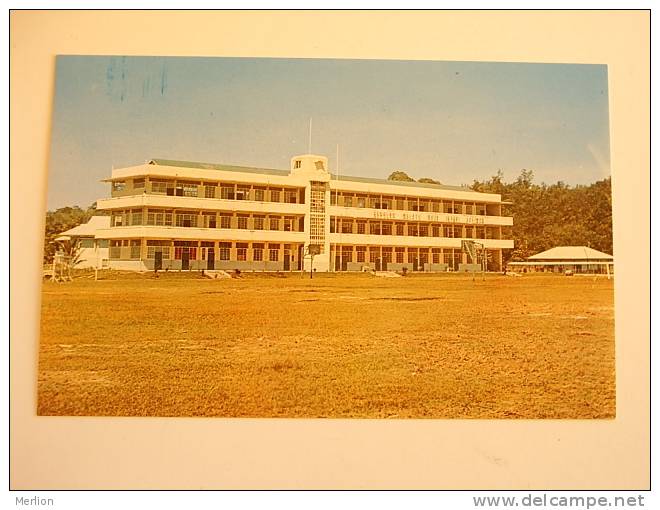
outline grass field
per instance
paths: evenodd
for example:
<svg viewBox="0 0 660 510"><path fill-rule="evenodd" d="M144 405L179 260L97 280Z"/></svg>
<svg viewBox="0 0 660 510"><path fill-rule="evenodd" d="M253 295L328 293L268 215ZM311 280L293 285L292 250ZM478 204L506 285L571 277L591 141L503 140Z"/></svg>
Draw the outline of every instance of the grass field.
<svg viewBox="0 0 660 510"><path fill-rule="evenodd" d="M312 280L295 276L246 275L241 279L209 280L190 275L170 274L154 280L153 275L107 276L97 282L82 278L66 284L44 283L39 373L38 413L47 415L424 418L613 418L615 413L613 281L594 277L528 276L517 278L489 274L485 281L461 275L416 275L403 278L379 278L369 275L318 275Z"/></svg>

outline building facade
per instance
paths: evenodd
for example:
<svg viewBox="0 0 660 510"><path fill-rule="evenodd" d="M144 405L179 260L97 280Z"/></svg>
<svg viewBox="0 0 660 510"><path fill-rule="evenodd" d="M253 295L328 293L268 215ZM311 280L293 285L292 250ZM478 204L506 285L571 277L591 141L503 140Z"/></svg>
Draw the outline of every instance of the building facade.
<svg viewBox="0 0 660 510"><path fill-rule="evenodd" d="M514 247L509 233L513 218L502 215L502 201L500 195L477 192L461 187L333 175L329 172L327 157L308 154L291 158L290 170L279 170L163 160L154 160L142 165L113 170L110 178L111 198L97 201L97 209L110 213L110 227L97 231L97 238L109 240L109 264L111 268L139 270L214 270L283 271L310 270L327 271L396 270L425 271L469 270L482 261L471 260L461 248L461 240L473 240L483 247L488 269L499 272L502 268L502 250Z"/></svg>

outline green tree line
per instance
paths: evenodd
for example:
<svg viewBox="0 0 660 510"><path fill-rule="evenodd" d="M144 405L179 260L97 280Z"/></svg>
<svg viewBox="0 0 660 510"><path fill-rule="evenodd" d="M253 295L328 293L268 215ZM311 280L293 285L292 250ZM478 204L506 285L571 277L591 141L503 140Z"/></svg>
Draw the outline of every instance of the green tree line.
<svg viewBox="0 0 660 510"><path fill-rule="evenodd" d="M514 241L514 249L504 257L508 260L522 260L536 253L558 246L586 246L611 254L613 242L612 229L611 177L588 185L569 186L560 181L555 184L534 184L532 171L523 169L518 177L513 182L505 183L501 170L486 181L474 181L471 187L475 191L496 193L500 194L505 202L503 214L514 217L511 235Z"/></svg>

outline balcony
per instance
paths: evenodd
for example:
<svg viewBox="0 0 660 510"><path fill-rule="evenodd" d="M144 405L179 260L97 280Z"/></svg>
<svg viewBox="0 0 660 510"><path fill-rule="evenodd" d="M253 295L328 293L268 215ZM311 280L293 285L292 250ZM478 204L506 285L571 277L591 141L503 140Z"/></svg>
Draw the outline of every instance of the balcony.
<svg viewBox="0 0 660 510"><path fill-rule="evenodd" d="M298 231L262 230L233 229L190 227L163 226L139 225L141 226L128 226L107 228L98 230L95 236L100 239L123 239L140 238L163 239L192 240L234 240L239 241L292 242L306 242L306 233Z"/></svg>
<svg viewBox="0 0 660 510"><path fill-rule="evenodd" d="M132 195L99 200L97 204L97 210L125 209L146 207L176 209L232 211L283 214L292 215L296 214L301 215L305 214L307 210L307 204L275 202L261 202L246 200L190 197L173 196L150 194Z"/></svg>
<svg viewBox="0 0 660 510"><path fill-rule="evenodd" d="M461 242L464 238L431 237L427 236L422 237L414 236L378 235L365 234L329 233L329 243L336 244L369 245L384 246L436 247L451 248L461 248ZM513 240L499 239L473 239L469 239L482 244L488 249L509 249L513 248Z"/></svg>

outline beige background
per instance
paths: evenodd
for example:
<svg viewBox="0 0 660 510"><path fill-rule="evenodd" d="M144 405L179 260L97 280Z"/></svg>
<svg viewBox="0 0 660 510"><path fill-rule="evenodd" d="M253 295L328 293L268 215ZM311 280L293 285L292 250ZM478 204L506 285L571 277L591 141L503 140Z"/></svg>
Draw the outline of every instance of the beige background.
<svg viewBox="0 0 660 510"><path fill-rule="evenodd" d="M11 487L18 488L574 488L644 489L649 487L649 201L649 13L643 12L204 12L14 12L11 16L11 292ZM35 416L40 276L55 54L175 55L366 58L603 63L609 65L612 161L615 215L617 399L617 419L606 421L337 420L73 418Z"/></svg>

